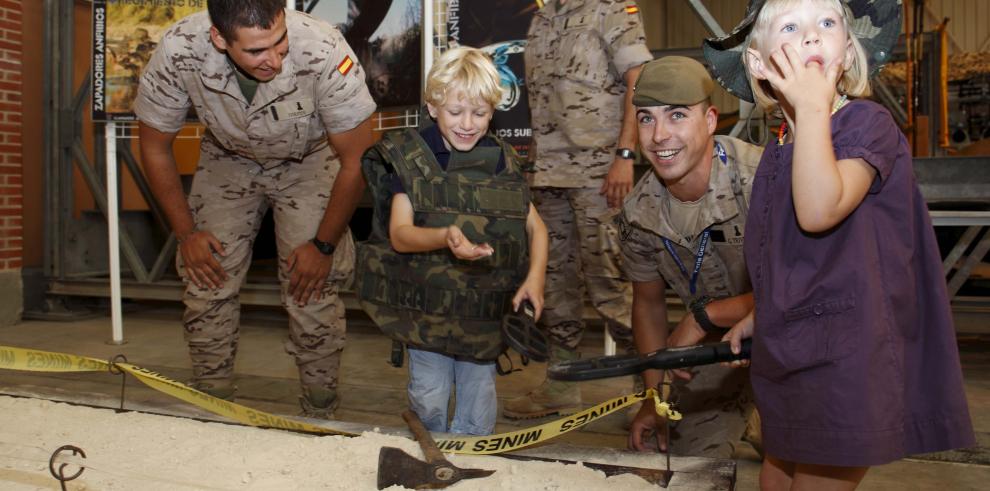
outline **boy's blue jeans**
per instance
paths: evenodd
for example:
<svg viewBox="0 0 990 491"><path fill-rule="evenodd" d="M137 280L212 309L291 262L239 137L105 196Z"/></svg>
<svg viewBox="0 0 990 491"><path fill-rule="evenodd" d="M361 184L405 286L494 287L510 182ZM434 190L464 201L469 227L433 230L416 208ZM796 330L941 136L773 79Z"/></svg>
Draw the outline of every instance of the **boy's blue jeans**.
<svg viewBox="0 0 990 491"><path fill-rule="evenodd" d="M452 357L437 353L409 348L409 376L408 395L411 408L431 432L444 432L473 435L488 435L493 432L496 420L497 408L495 381L496 370L494 362L457 361ZM451 390L455 385L456 400L453 420L448 428L448 406Z"/></svg>

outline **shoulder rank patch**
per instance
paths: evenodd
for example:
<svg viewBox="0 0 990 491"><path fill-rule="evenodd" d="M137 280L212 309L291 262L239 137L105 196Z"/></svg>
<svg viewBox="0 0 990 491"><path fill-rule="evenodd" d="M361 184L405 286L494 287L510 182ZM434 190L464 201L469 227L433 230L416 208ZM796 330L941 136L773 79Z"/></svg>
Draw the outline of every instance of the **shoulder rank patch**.
<svg viewBox="0 0 990 491"><path fill-rule="evenodd" d="M536 6L537 4L538 9L542 9L544 7L545 3L543 0L535 0Z"/></svg>
<svg viewBox="0 0 990 491"><path fill-rule="evenodd" d="M345 75L351 70L354 65L353 61L348 54L337 66L337 71L343 75Z"/></svg>
<svg viewBox="0 0 990 491"><path fill-rule="evenodd" d="M626 13L632 15L632 14L636 14L640 11L639 10L638 6L634 5L627 5L625 8Z"/></svg>

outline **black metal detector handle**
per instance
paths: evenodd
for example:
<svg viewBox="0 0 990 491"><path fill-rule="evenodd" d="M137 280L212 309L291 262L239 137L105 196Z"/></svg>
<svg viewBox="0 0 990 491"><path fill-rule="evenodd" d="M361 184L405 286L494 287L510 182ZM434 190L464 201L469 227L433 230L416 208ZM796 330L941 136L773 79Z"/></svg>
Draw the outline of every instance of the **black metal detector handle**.
<svg viewBox="0 0 990 491"><path fill-rule="evenodd" d="M728 342L701 344L693 346L663 349L644 355L606 356L581 360L569 361L551 365L547 371L548 377L555 380L572 381L583 381L637 374L648 369L676 369L746 359L750 358L752 340L746 338L742 344L740 354L733 354Z"/></svg>

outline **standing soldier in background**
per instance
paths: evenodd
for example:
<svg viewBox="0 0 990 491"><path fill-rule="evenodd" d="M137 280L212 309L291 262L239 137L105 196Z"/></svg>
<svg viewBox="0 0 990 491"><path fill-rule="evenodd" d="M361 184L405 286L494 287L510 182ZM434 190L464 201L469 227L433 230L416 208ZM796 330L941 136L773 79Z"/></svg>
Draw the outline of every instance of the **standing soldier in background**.
<svg viewBox="0 0 990 491"><path fill-rule="evenodd" d="M286 9L284 0L208 0L208 10L181 19L165 33L141 79L134 110L140 121L141 158L150 184L179 242L178 269L186 283L184 325L192 362L194 387L226 400L234 396L233 373L239 333L239 291L249 267L253 242L267 208L274 208L282 301L289 314L290 337L285 348L296 359L301 379L303 416L329 418L339 403L337 388L341 353L345 343L344 305L338 295L339 285L353 270L354 248L347 224L364 190L359 158L372 142L370 115L375 109L356 58L338 30L324 21ZM171 147L191 106L207 129L201 141L201 155L188 200L184 194Z"/></svg>
<svg viewBox="0 0 990 491"><path fill-rule="evenodd" d="M558 0L548 3L535 15L529 29L525 54L526 78L533 133L530 158L534 165L530 183L538 211L545 222L551 239L543 320L551 341L551 362L575 360L584 328L582 320L584 289L615 339L631 347L631 285L620 273L617 234L610 219L632 187L637 131L631 100L632 88L642 64L651 60L638 8L633 1ZM545 381L538 389L505 403L504 416L516 419L574 412L581 409L580 389L575 382Z"/></svg>

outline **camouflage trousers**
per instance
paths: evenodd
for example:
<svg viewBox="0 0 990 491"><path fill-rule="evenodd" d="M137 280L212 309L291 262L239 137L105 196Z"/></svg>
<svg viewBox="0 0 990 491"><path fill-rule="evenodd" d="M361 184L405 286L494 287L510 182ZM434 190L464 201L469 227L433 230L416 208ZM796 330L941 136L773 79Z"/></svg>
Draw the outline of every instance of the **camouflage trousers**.
<svg viewBox="0 0 990 491"><path fill-rule="evenodd" d="M731 458L745 432L748 418L755 409L752 391L749 385L749 370L728 368L716 364L692 368L693 378L688 382L676 378L670 398L676 402L678 411L682 413L683 419L673 424L671 439L672 454L688 456L702 456L712 458Z"/></svg>
<svg viewBox="0 0 990 491"><path fill-rule="evenodd" d="M573 351L577 349L584 330L583 315L585 291L596 310L605 321L610 333L621 347L628 350L632 345L631 316L632 286L620 270L619 234L613 225L605 197L599 194L597 188L533 188L534 203L548 230L549 238L549 251L545 293L545 306L541 322L547 329L552 342Z"/></svg>
<svg viewBox="0 0 990 491"><path fill-rule="evenodd" d="M186 306L183 321L195 378L202 380L231 378L238 346L240 305L239 292L249 268L253 244L267 209L273 209L278 256L278 278L281 289L281 300L289 315L289 336L283 346L295 359L303 385L331 389L337 385L341 353L345 344L344 305L338 294L341 284L352 276L354 265L354 243L349 231L341 241L334 255L333 268L322 292L322 298L299 308L288 295L289 279L286 262L293 250L313 238L322 219L339 166L334 153L328 148L312 153L301 162L286 162L265 168L250 160L227 154L205 137L201 146L201 156L188 199L197 229L212 232L223 245L226 256L216 256L229 278L219 290L201 289L187 279L181 255L177 257L178 269L186 284L183 300Z"/></svg>

